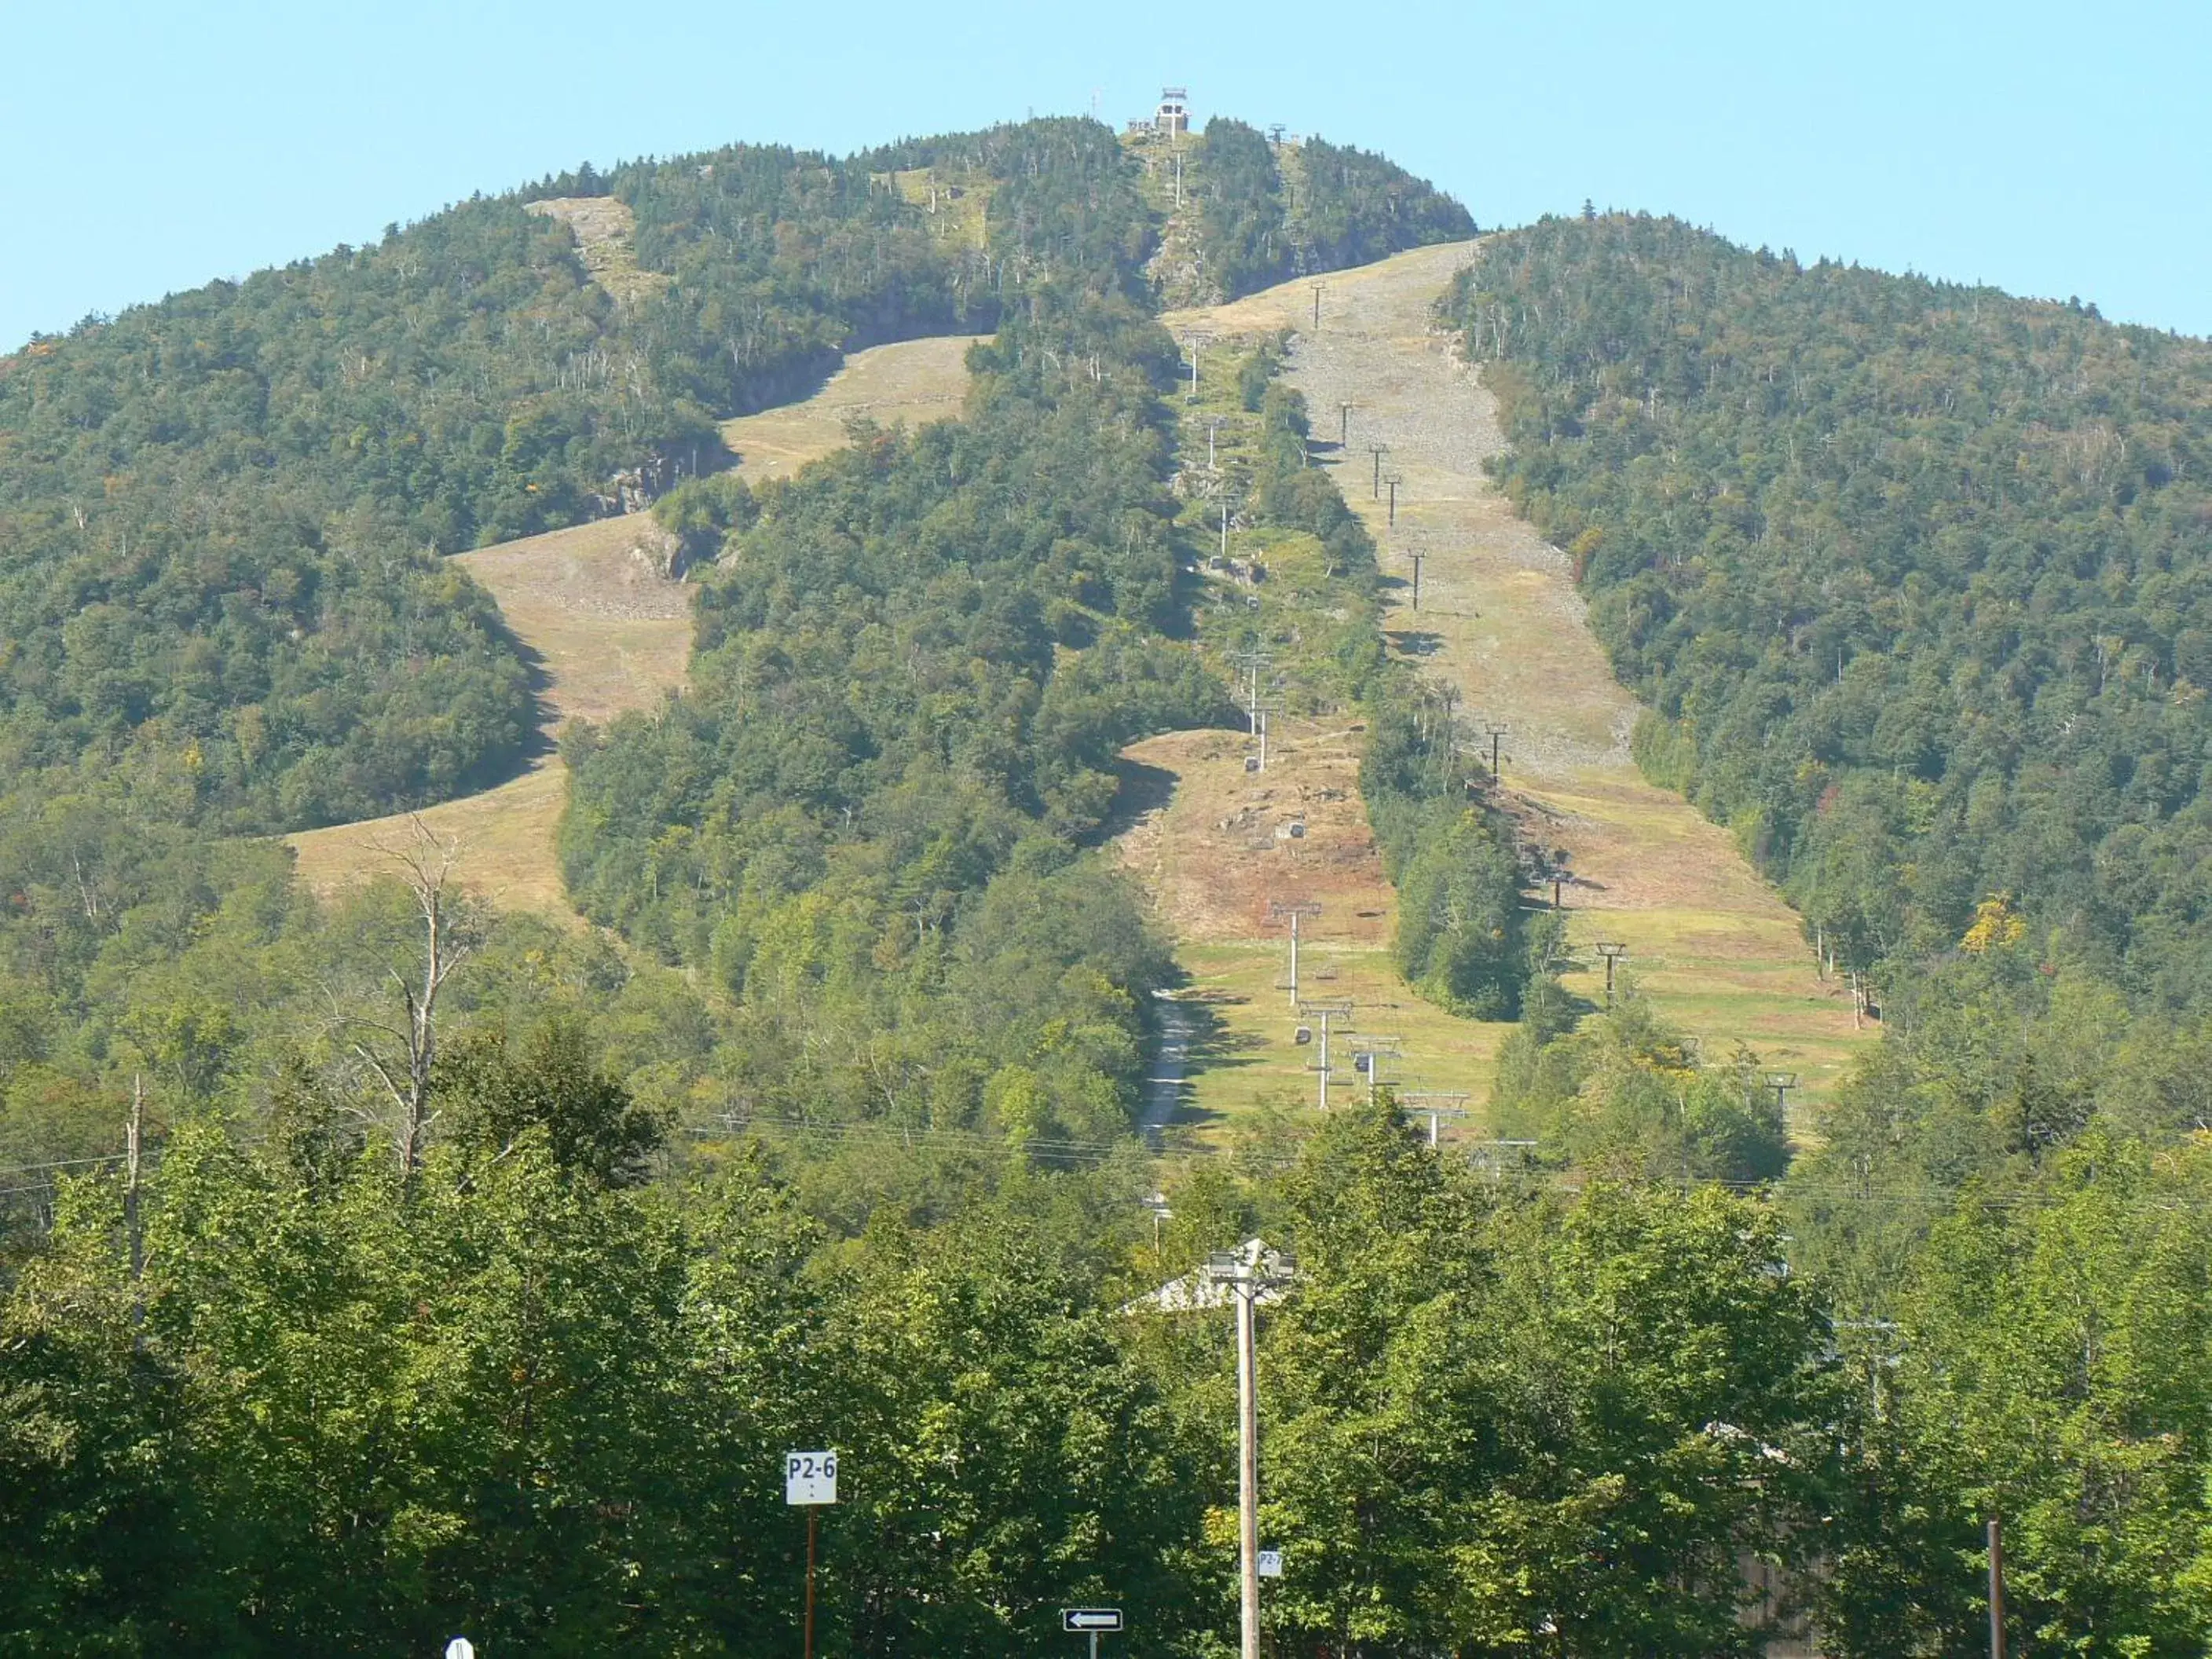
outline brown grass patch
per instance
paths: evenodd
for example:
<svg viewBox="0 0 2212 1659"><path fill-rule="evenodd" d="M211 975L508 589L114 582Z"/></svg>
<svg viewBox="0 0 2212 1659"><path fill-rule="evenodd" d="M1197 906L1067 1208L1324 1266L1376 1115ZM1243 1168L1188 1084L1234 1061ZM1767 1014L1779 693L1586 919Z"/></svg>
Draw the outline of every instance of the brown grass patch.
<svg viewBox="0 0 2212 1659"><path fill-rule="evenodd" d="M725 444L738 457L738 471L750 481L786 477L846 444L848 421L864 416L882 426L914 425L957 416L968 386L965 358L969 347L991 337L952 336L897 342L852 354L817 394L805 401L729 421L721 426Z"/></svg>
<svg viewBox="0 0 2212 1659"><path fill-rule="evenodd" d="M1289 372L1315 412L1316 436L1334 437L1339 401L1353 403L1348 448L1321 455L1376 539L1386 574L1397 580L1384 627L1397 646L1419 647L1423 671L1456 687L1474 737L1492 722L1510 728L1503 744L1507 799L1528 841L1563 854L1579 881L1568 890L1570 938L1582 947L1605 938L1629 945L1631 977L1662 1015L1720 1054L1747 1041L1767 1064L1801 1072L1804 1105L1824 1099L1868 1033L1854 1031L1844 988L1820 978L1796 915L1746 862L1729 833L1638 773L1626 746L1639 707L1610 672L1563 553L1544 543L1494 490L1480 463L1503 446L1492 399L1431 327L1431 306L1470 252L1466 244L1420 250L1323 279L1321 326L1311 328L1311 284L1300 281L1216 308L1170 314L1170 328L1226 334L1290 326L1301 331ZM1371 441L1389 445L1382 469L1401 477L1396 526L1372 493ZM1602 994L1594 957L1569 986ZM1409 607L1414 551L1423 554L1422 605Z"/></svg>
<svg viewBox="0 0 2212 1659"><path fill-rule="evenodd" d="M635 216L628 205L614 197L545 198L525 204L525 211L559 220L573 231L585 266L593 280L625 307L664 291L672 280L665 273L644 270L638 264L634 246Z"/></svg>
<svg viewBox="0 0 2212 1659"><path fill-rule="evenodd" d="M671 541L647 514L601 520L459 555L458 561L487 587L541 676L540 708L549 740L571 718L603 723L625 712L650 708L684 682L691 643L690 589L665 574ZM847 442L846 419L864 413L885 424L956 415L966 386L964 358L968 337L906 342L855 354L813 400L732 422L726 428L749 477L785 476ZM465 887L500 905L581 925L567 902L554 850L568 776L556 756L544 752L527 772L496 787L415 814L441 840L458 840L463 853L455 874ZM386 849L408 844L410 814L299 833L289 837L301 880L326 896L383 872L391 866ZM609 234L608 198L532 204L576 225L580 237Z"/></svg>
<svg viewBox="0 0 2212 1659"><path fill-rule="evenodd" d="M1178 958L1190 977L1182 999L1198 1025L1189 1054L1188 1106L1178 1121L1205 1139L1237 1115L1268 1103L1299 1105L1316 1099L1316 1047L1295 1042L1298 1018L1288 988L1287 928L1267 917L1270 900L1315 901L1322 911L1301 925L1301 999L1353 1003L1356 1032L1398 1039L1404 1057L1384 1062L1383 1079L1413 1087L1481 1091L1498 1044L1509 1027L1461 1019L1416 996L1396 971L1389 951L1397 912L1357 787L1361 730L1345 720L1277 722L1264 774L1244 769L1257 745L1238 732L1188 731L1157 737L1125 750L1126 794L1142 804L1115 842L1116 856L1144 882L1160 916L1179 939ZM1355 1091L1348 1042L1332 1054L1335 1099ZM1278 834L1295 822L1304 835Z"/></svg>

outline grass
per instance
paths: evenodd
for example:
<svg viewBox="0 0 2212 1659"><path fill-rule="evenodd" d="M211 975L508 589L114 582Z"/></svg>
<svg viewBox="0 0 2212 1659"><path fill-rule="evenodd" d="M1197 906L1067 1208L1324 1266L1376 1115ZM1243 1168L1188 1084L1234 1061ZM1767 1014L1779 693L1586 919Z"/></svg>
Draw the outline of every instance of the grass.
<svg viewBox="0 0 2212 1659"><path fill-rule="evenodd" d="M947 336L896 343L853 354L812 398L726 422L721 429L725 443L738 458L738 472L750 482L793 476L803 465L846 444L848 422L863 416L882 426L915 425L957 415L967 388L965 357L968 349L989 336Z"/></svg>
<svg viewBox="0 0 2212 1659"><path fill-rule="evenodd" d="M1125 792L1134 821L1116 840L1117 855L1146 886L1160 918L1177 939L1176 958L1188 978L1178 996L1200 1021L1182 1127L1200 1141L1218 1142L1236 1119L1265 1104L1303 1104L1316 1098L1315 1048L1295 1042L1297 1018L1288 992L1287 930L1267 917L1271 900L1317 902L1322 913L1302 924L1301 999L1353 1004L1352 1031L1397 1040L1403 1058L1385 1061L1383 1079L1408 1087L1485 1092L1494 1052L1510 1026L1461 1019L1417 996L1396 971L1388 949L1395 923L1395 894L1384 875L1356 785L1361 727L1342 719L1285 720L1273 735L1266 772L1245 769L1256 748L1241 732L1207 731L1168 733L1125 750ZM1354 1090L1350 1044L1333 1044L1334 1090ZM1296 822L1303 835L1278 834Z"/></svg>
<svg viewBox="0 0 2212 1659"><path fill-rule="evenodd" d="M1513 515L1479 465L1501 443L1490 400L1429 331L1429 308L1465 255L1464 246L1425 249L1324 279L1321 329L1311 331L1312 287L1302 280L1221 307L1168 313L1170 329L1222 337L1204 356L1196 416L1224 414L1231 337L1291 327L1304 332L1289 372L1313 409L1317 450L1380 546L1387 582L1383 628L1393 646L1457 690L1474 736L1492 722L1506 726L1504 793L1528 846L1563 860L1577 878L1565 893L1579 968L1566 977L1570 990L1601 1001L1602 967L1590 946L1601 939L1628 946L1628 979L1667 1023L1697 1038L1715 1060L1746 1042L1767 1066L1800 1073L1791 1117L1800 1136L1871 1032L1854 1030L1845 988L1820 977L1796 915L1748 865L1728 832L1638 774L1626 744L1638 711L1591 635L1565 559ZM1186 931L1183 956L1200 994L1222 993L1218 1052L1193 1078L1203 1120L1212 1125L1299 1079L1284 1022L1258 994L1263 947ZM1418 1031L1426 1069L1482 1093L1501 1029L1456 1022L1388 985L1387 958L1370 955L1371 994L1406 1026L1410 1063ZM1367 442L1389 443L1386 470L1401 477L1397 526L1370 494ZM1336 404L1355 403L1349 449L1336 453ZM1412 554L1424 552L1422 607L1411 611ZM1204 456L1204 427L1185 422L1183 454Z"/></svg>
<svg viewBox="0 0 2212 1659"><path fill-rule="evenodd" d="M942 240L979 249L986 245L988 209L995 182L988 174L963 169L922 167L872 175L872 181L896 192L904 201L928 210L933 230Z"/></svg>
<svg viewBox="0 0 2212 1659"><path fill-rule="evenodd" d="M560 220L570 228L588 273L620 303L631 306L665 291L672 280L666 274L641 269L636 258L634 242L635 216L629 207L615 197L548 198L526 204L526 210Z"/></svg>
<svg viewBox="0 0 2212 1659"><path fill-rule="evenodd" d="M288 837L301 880L327 896L389 869L389 850L408 845L410 817L461 849L456 879L478 896L506 908L538 913L571 927L583 924L568 902L554 851L568 776L553 748L561 727L572 718L603 723L627 712L653 708L684 682L691 645L690 589L666 575L668 539L648 515L606 520L459 555L458 562L488 588L539 675L540 739L529 769L495 787L423 811L304 832ZM724 429L747 477L785 477L847 442L846 419L863 413L886 425L953 415L965 391L967 337L904 342L855 354L812 400L729 422Z"/></svg>

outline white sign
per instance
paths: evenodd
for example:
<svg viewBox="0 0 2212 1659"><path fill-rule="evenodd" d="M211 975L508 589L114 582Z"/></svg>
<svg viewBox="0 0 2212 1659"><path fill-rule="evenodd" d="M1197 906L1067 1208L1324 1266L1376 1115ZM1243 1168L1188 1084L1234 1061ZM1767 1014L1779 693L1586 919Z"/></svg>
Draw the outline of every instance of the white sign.
<svg viewBox="0 0 2212 1659"><path fill-rule="evenodd" d="M785 1458L787 1505L822 1505L836 1504L837 1456L834 1450L787 1452Z"/></svg>
<svg viewBox="0 0 2212 1659"><path fill-rule="evenodd" d="M1119 1608L1063 1608L1063 1627L1065 1631L1076 1633L1118 1632L1124 1628L1122 1613Z"/></svg>
<svg viewBox="0 0 2212 1659"><path fill-rule="evenodd" d="M456 1637L450 1641L445 1650L445 1659L475 1659L475 1650L471 1643L465 1637Z"/></svg>
<svg viewBox="0 0 2212 1659"><path fill-rule="evenodd" d="M1280 1577L1283 1573L1283 1555L1280 1550L1263 1549L1257 1552L1256 1571L1258 1577Z"/></svg>

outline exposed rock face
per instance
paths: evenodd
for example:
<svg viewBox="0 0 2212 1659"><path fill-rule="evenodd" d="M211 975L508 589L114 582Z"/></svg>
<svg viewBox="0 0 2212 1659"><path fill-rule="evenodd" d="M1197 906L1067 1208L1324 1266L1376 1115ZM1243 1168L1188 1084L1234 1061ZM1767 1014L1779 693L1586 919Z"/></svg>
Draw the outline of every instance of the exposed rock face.
<svg viewBox="0 0 2212 1659"><path fill-rule="evenodd" d="M676 482L675 464L666 457L653 456L635 466L614 474L608 481L605 491L592 496L596 516L604 518L644 512Z"/></svg>
<svg viewBox="0 0 2212 1659"><path fill-rule="evenodd" d="M1228 297L1219 278L1207 268L1203 248L1196 230L1194 212L1188 198L1185 206L1171 216L1163 233L1161 244L1145 269L1164 307L1172 308L1208 307L1221 304Z"/></svg>

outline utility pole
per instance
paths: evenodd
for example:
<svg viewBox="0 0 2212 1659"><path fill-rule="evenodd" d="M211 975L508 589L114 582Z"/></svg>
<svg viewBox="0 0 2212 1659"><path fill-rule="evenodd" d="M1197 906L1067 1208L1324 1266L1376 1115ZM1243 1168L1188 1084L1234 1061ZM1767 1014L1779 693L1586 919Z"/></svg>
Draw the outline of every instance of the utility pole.
<svg viewBox="0 0 2212 1659"><path fill-rule="evenodd" d="M1425 553L1418 548L1409 551L1413 568L1412 592L1412 610L1416 612L1419 611L1422 568Z"/></svg>
<svg viewBox="0 0 2212 1659"><path fill-rule="evenodd" d="M140 1187L144 1112L144 1092L142 1075L134 1073L131 1112L126 1122L126 1177L125 1206L132 1296L131 1321L135 1333L142 1332L145 1314L142 1285L143 1267L143 1243L140 1211ZM142 1334L134 1335L134 1344L143 1344Z"/></svg>
<svg viewBox="0 0 2212 1659"><path fill-rule="evenodd" d="M1618 964L1630 954L1629 948L1625 943L1607 940L1593 941L1593 947L1604 961L1606 981L1606 1005L1610 1009L1614 1000L1616 970Z"/></svg>
<svg viewBox="0 0 2212 1659"><path fill-rule="evenodd" d="M1354 403L1348 401L1340 401L1340 452L1348 446L1348 415L1355 406Z"/></svg>
<svg viewBox="0 0 2212 1659"><path fill-rule="evenodd" d="M1987 1523L1989 1627L1990 1659L2005 1659L2002 1523L2001 1517L1992 1516Z"/></svg>
<svg viewBox="0 0 2212 1659"><path fill-rule="evenodd" d="M1273 1302L1297 1273L1296 1258L1252 1239L1237 1250L1210 1253L1201 1272L1210 1284L1227 1287L1234 1297L1237 1327L1239 1424L1240 1659L1261 1659L1257 1511L1259 1499L1256 1383L1256 1305L1262 1297Z"/></svg>
<svg viewBox="0 0 2212 1659"><path fill-rule="evenodd" d="M1216 416L1208 418L1208 472L1217 471L1216 449L1216 439L1218 431L1224 422L1224 416Z"/></svg>
<svg viewBox="0 0 2212 1659"><path fill-rule="evenodd" d="M1491 744L1491 772L1494 782L1502 781L1502 774L1500 770L1500 745L1503 736L1510 734L1510 728L1504 726L1489 725L1485 727Z"/></svg>
<svg viewBox="0 0 2212 1659"><path fill-rule="evenodd" d="M1313 297L1312 308L1312 324L1314 330L1317 332L1320 322L1321 299L1324 284L1316 283L1310 285Z"/></svg>
<svg viewBox="0 0 2212 1659"><path fill-rule="evenodd" d="M1164 1221L1171 1216L1172 1211L1164 1193L1155 1192L1144 1200L1142 1206L1152 1216L1155 1257L1158 1257L1162 1249L1162 1235Z"/></svg>
<svg viewBox="0 0 2212 1659"><path fill-rule="evenodd" d="M1317 1106L1322 1112L1328 1110L1332 1063L1330 1042L1332 1019L1349 1020L1352 1016L1354 1006L1350 1000L1303 1004L1298 1010L1302 1017L1316 1019L1318 1024L1318 1065L1315 1067L1319 1076Z"/></svg>
<svg viewBox="0 0 2212 1659"><path fill-rule="evenodd" d="M1371 494L1373 499L1380 499L1382 478L1380 469L1382 456L1389 451L1388 444L1375 443L1369 446L1374 461L1373 480Z"/></svg>
<svg viewBox="0 0 2212 1659"><path fill-rule="evenodd" d="M1398 475L1393 475L1386 480L1389 489L1388 526L1394 528L1395 522L1398 489L1403 478Z"/></svg>
<svg viewBox="0 0 2212 1659"><path fill-rule="evenodd" d="M1288 921L1289 927L1289 996L1294 1009L1298 1002L1298 967L1301 918L1310 916L1317 917L1322 912L1322 905L1310 901L1270 901L1267 916L1271 922Z"/></svg>

